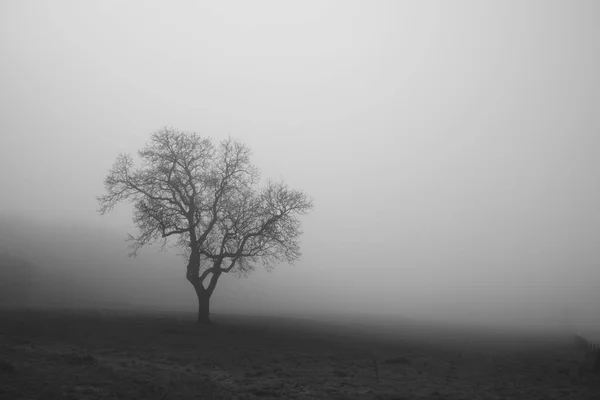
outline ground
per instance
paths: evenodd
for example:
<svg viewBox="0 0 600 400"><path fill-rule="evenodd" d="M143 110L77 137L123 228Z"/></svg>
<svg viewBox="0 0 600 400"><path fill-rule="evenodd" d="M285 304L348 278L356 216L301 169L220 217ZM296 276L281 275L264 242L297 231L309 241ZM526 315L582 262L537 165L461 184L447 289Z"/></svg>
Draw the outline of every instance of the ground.
<svg viewBox="0 0 600 400"><path fill-rule="evenodd" d="M31 309L27 310L0 310L0 399L157 399L434 399L438 400L497 399L600 399L600 378L581 362L585 359L568 337L507 334L409 326L386 330L368 327L372 323L319 323L304 319L226 315L213 315L213 326L200 326L194 322L194 314L160 313L62 309L58 310Z"/></svg>

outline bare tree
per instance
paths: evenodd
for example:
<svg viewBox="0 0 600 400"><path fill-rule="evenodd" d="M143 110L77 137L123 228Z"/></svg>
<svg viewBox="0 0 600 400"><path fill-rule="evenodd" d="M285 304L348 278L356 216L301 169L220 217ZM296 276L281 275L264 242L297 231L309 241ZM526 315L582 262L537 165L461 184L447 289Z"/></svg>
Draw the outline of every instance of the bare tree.
<svg viewBox="0 0 600 400"><path fill-rule="evenodd" d="M173 245L183 249L187 264L186 278L195 288L199 303L198 322L210 324L209 301L222 273L249 274L259 262L269 269L277 262L293 263L300 255L298 239L301 234L299 217L312 209L312 200L303 192L291 189L283 183L270 182L259 188L259 171L250 161L251 152L247 146L230 138L214 145L211 140L197 135L167 128L153 134L149 143L138 153L142 166L135 169L133 158L125 154L120 154L105 180L105 194L98 197L101 214L105 214L121 201L129 200L134 204L133 220L140 233L136 236L129 235L133 255L146 244L161 242L163 247Z"/></svg>

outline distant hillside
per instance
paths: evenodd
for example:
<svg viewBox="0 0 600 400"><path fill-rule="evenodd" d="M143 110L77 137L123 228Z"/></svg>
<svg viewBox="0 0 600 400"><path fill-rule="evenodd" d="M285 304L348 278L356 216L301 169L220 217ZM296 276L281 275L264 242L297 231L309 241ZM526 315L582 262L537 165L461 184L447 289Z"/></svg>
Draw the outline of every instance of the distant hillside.
<svg viewBox="0 0 600 400"><path fill-rule="evenodd" d="M39 269L33 264L25 260L15 256L5 250L0 250L0 305L6 306L19 305L26 305L31 303L34 292L36 273Z"/></svg>
<svg viewBox="0 0 600 400"><path fill-rule="evenodd" d="M128 257L130 250L125 240L127 232L66 221L55 223L33 221L13 216L0 216L0 302L0 306L19 305L45 305L119 308L128 307L195 311L197 303L193 289L185 278L185 260L177 255L177 248L164 253L153 247L143 249L137 258ZM268 289L262 290L263 282L254 283L253 287L247 289L245 279L238 279L233 276L225 276L221 280L213 298L213 312L260 312L268 301L261 297Z"/></svg>
<svg viewBox="0 0 600 400"><path fill-rule="evenodd" d="M2 216L0 220L0 291L1 305L39 305L113 307L126 307L131 305L127 286L132 271L122 268L122 261L128 261L124 233L119 235L102 229L87 227L81 224L65 223L49 224L12 217Z"/></svg>

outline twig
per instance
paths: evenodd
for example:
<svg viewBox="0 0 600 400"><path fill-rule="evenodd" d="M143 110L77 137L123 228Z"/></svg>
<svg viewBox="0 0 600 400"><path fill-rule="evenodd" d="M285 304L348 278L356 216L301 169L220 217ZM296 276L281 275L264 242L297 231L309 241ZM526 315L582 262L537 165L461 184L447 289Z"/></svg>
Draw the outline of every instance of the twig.
<svg viewBox="0 0 600 400"><path fill-rule="evenodd" d="M373 358L373 362L375 374L375 377L376 383L379 383L378 371L378 367L376 358L374 356Z"/></svg>
<svg viewBox="0 0 600 400"><path fill-rule="evenodd" d="M159 400L165 400L169 393L170 392L168 387L167 387L162 395Z"/></svg>

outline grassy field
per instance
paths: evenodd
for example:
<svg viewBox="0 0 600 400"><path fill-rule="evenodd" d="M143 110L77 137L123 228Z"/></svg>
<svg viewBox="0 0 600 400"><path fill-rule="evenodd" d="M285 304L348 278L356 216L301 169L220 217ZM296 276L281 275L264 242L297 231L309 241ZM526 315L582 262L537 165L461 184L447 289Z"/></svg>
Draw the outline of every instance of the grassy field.
<svg viewBox="0 0 600 400"><path fill-rule="evenodd" d="M161 399L465 399L600 399L600 379L583 364L584 356L568 337L510 333L496 333L405 322L389 324L369 320L317 322L305 319L224 315L213 315L213 326L198 326L190 314L111 311L28 309L30 310L0 310L0 399Z"/></svg>

